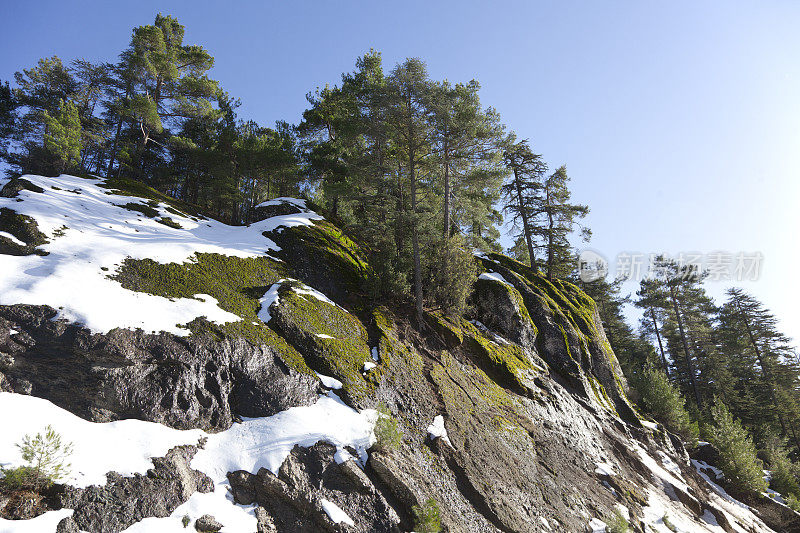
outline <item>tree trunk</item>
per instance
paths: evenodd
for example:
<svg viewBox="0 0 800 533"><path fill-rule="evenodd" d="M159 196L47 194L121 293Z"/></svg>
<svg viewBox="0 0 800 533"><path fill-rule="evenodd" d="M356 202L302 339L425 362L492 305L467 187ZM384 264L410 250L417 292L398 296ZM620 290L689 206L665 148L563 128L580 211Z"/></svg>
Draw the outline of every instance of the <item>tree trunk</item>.
<svg viewBox="0 0 800 533"><path fill-rule="evenodd" d="M788 435L787 429L780 411L779 404L777 400L776 389L776 385L771 373L770 369L767 365L761 351L758 346L753 332L749 322L740 304L737 302L736 306L739 312L739 316L744 325L760 366L762 370L762 374L770 390L770 395L778 416L784 435Z"/></svg>
<svg viewBox="0 0 800 533"><path fill-rule="evenodd" d="M445 138L444 147L444 224L443 233L445 240L450 236L451 210L450 200L451 192L449 170L449 149L447 140Z"/></svg>
<svg viewBox="0 0 800 533"><path fill-rule="evenodd" d="M519 174L519 168L515 165L513 168L515 185L517 192L517 199L523 223L523 230L529 255L529 266L534 269L535 259L532 241L531 229L529 225L526 208L524 204L522 193L522 187Z"/></svg>
<svg viewBox="0 0 800 533"><path fill-rule="evenodd" d="M417 321L420 329L424 329L423 312L423 296L421 274L421 269L418 228L417 211L417 198L414 153L411 141L409 141L409 174L411 189L412 232L413 268L414 289ZM411 129L409 126L409 137L411 138Z"/></svg>
<svg viewBox="0 0 800 533"><path fill-rule="evenodd" d="M683 346L688 370L690 376L690 380L698 407L702 407L702 399L696 380L694 365L692 361L690 352L677 300L674 286L670 284L670 295Z"/></svg>
<svg viewBox="0 0 800 533"><path fill-rule="evenodd" d="M550 200L550 191L549 184L546 193L546 206L548 218L547 251L547 279L552 280L553 269L554 265L554 230L553 209Z"/></svg>
<svg viewBox="0 0 800 533"><path fill-rule="evenodd" d="M655 314L654 309L650 307L650 312L657 340L659 346L660 354L665 373L669 376L669 372L668 365L666 359L662 342L659 331Z"/></svg>

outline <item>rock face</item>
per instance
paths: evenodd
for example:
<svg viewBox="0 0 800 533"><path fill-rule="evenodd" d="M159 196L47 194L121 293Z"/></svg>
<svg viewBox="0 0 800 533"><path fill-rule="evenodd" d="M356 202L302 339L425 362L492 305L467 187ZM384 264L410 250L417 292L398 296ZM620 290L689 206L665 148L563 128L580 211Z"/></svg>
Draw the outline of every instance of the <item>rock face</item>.
<svg viewBox="0 0 800 533"><path fill-rule="evenodd" d="M297 533L330 532L344 531L365 533L378 531L399 532L398 525L400 521L396 513L362 470L352 459L339 464L334 459L336 448L328 443L319 443L308 449L296 447L280 468L277 476L262 468L255 475L241 470L228 475L236 502L245 505L257 503L262 510L261 524L264 531L276 531ZM348 525L331 519L324 508L332 502L352 519L354 525Z"/></svg>
<svg viewBox="0 0 800 533"><path fill-rule="evenodd" d="M129 418L158 422L180 429L197 428L216 430L228 428L236 416L269 416L293 406L315 403L319 381L313 376L299 373L285 364L268 345L252 345L240 338L217 339L211 336L183 338L168 334L151 335L136 331L117 329L106 335L93 334L81 327L51 320L55 315L55 310L42 306L15 305L0 307L0 386L3 390L42 397L84 418L98 422Z"/></svg>
<svg viewBox="0 0 800 533"><path fill-rule="evenodd" d="M190 445L172 449L165 457L153 459L154 467L144 475L125 477L109 472L107 485L95 486L69 492L62 498L61 505L76 510L72 516L64 519L58 526L64 531L79 531L116 533L145 518L169 516L175 508L186 501L195 492L207 493L213 490L213 483L207 476L190 468L189 463L197 450ZM207 529L202 531L215 531Z"/></svg>

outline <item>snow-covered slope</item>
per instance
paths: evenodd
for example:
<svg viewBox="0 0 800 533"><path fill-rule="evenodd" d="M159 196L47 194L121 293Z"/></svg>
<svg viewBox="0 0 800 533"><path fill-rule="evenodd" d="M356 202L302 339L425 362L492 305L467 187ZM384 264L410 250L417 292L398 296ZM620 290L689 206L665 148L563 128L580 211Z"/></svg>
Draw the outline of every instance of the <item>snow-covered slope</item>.
<svg viewBox="0 0 800 533"><path fill-rule="evenodd" d="M186 215L164 203L115 193L101 186L104 180L79 178L63 175L55 179L29 175L24 178L42 189L42 193L22 189L15 198L0 198L0 209L7 208L34 219L39 229L50 242L39 247L49 255L0 256L0 305L26 304L45 305L58 309L58 317L84 325L95 332L105 333L114 328L140 328L146 331L165 331L179 335L187 335L189 330L179 327L201 316L218 323L237 321L239 317L218 307L215 300L207 295L198 294L193 298L170 299L125 289L111 278L124 259L150 259L162 263L190 261L195 253L214 253L237 257L253 257L277 251L279 247L262 233L280 228L307 224L322 217L310 211L273 217L246 227L230 226L214 220ZM0 239L17 239L0 233ZM136 209L152 212L148 217Z"/></svg>

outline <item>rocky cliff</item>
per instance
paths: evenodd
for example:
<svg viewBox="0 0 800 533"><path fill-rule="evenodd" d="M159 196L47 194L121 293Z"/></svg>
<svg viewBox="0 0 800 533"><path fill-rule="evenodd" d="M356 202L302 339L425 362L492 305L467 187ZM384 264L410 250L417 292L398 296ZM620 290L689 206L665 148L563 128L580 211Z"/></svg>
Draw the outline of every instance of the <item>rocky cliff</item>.
<svg viewBox="0 0 800 533"><path fill-rule="evenodd" d="M600 531L626 523L634 531L767 531L791 528L795 515L782 507L747 506L729 496L696 461L693 465L679 440L637 412L592 300L570 283L548 280L515 260L494 253L475 258L480 271L467 317L454 319L429 311L424 328L411 327L408 308L372 305L365 289L371 268L356 243L298 199L278 199L262 204L250 226L229 227L137 183L80 178L28 176L7 182L0 193L0 459L0 467L23 464L13 445L23 434L51 424L76 445L72 475L37 504L25 506L0 494L0 531L169 531L356 532L423 530L419 509L435 510L444 532Z"/></svg>

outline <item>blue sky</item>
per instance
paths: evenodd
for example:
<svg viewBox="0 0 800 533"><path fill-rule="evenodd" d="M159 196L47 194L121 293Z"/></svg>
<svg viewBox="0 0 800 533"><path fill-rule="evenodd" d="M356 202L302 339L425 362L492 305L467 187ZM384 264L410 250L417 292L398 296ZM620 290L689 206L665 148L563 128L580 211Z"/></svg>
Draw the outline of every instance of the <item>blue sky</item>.
<svg viewBox="0 0 800 533"><path fill-rule="evenodd" d="M788 1L618 2L472 2L468 1L384 2L227 2L139 2L5 2L0 28L0 79L10 79L15 71L33 65L39 57L57 54L63 59L112 60L128 43L132 26L150 23L158 11L176 16L186 27L186 42L204 45L217 59L212 75L243 102L242 115L268 125L278 119L297 122L306 105L305 94L326 83L337 83L342 72L353 69L355 58L371 48L382 51L387 68L406 57L423 57L433 78L455 81L480 80L483 102L496 108L510 129L527 139L555 167L565 162L573 181L574 198L592 207L587 222L595 234L590 246L613 260L620 252L761 252L764 256L760 281L744 284L780 317L786 333L800 340L800 326L797 233L800 229L800 63L800 4ZM711 294L722 295L726 283L711 283Z"/></svg>

